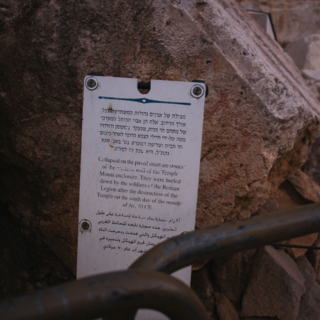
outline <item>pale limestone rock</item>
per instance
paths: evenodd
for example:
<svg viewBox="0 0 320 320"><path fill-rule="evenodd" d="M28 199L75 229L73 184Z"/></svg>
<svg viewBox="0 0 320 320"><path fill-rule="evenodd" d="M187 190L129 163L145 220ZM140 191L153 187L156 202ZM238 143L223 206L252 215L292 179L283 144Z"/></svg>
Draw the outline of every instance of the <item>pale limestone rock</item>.
<svg viewBox="0 0 320 320"><path fill-rule="evenodd" d="M304 77L307 79L313 80L317 82L320 82L320 65L317 66L319 67L315 70L303 69L301 70Z"/></svg>
<svg viewBox="0 0 320 320"><path fill-rule="evenodd" d="M301 297L305 292L305 281L294 260L287 254L283 251L279 251L270 246L267 246L260 249L256 255L252 269L251 276L242 301L241 317L276 317L281 320L293 320L297 319Z"/></svg>
<svg viewBox="0 0 320 320"><path fill-rule="evenodd" d="M0 99L2 114L0 130L0 157L2 184L0 198L10 204L10 210L28 233L36 236L47 244L56 255L74 272L76 263L77 225L83 78L88 72L101 70L104 74L145 80L158 79L189 81L200 78L206 81L210 89L205 108L197 218L197 225L201 227L229 220L248 217L258 209L290 174L300 167L308 154L313 135L319 123L319 106L305 84L298 70L280 46L267 37L244 10L231 0L209 1L190 0L178 1L171 0L109 1L99 0L61 3L55 0L48 2L21 1L7 0L8 13L1 24L0 37Z"/></svg>

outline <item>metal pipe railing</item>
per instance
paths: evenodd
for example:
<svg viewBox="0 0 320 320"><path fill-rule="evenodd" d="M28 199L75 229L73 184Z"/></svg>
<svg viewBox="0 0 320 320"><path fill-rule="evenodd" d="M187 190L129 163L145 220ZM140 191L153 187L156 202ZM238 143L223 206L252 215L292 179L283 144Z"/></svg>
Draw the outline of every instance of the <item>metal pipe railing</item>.
<svg viewBox="0 0 320 320"><path fill-rule="evenodd" d="M147 308L157 310L167 315L170 319L191 320L208 319L206 311L200 300L194 292L178 279L159 272L142 270L128 270L118 272L108 273L75 281L47 289L43 289L31 294L5 301L0 304L0 320L48 320L67 319L84 320L95 319L102 316L108 316L108 319L126 319L131 318L130 311L139 308ZM124 311L128 312L128 316L118 313Z"/></svg>
<svg viewBox="0 0 320 320"><path fill-rule="evenodd" d="M320 203L277 212L267 216L257 216L244 220L240 220L198 230L172 238L157 245L143 255L132 264L129 270L105 274L63 284L59 286L38 291L32 294L4 301L0 305L0 319L9 320L20 320L81 319L85 320L105 316L109 319L133 319L137 308L151 308L167 314L171 319L208 319L204 309L198 298L193 294L189 288L176 279L165 274L170 273L192 264L222 256L301 236L320 231Z"/></svg>
<svg viewBox="0 0 320 320"><path fill-rule="evenodd" d="M320 231L320 203L317 203L276 212L266 216L257 216L242 220L233 221L231 222L196 230L170 239L159 244L148 251L134 262L130 267L134 269L154 270L170 274L182 268L199 262L234 253L289 239L298 237Z"/></svg>

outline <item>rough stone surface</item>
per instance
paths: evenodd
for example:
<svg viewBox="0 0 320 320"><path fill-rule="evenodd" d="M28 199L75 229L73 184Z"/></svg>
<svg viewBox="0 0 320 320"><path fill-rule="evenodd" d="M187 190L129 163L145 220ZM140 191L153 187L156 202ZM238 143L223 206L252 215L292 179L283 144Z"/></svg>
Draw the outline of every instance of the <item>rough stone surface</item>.
<svg viewBox="0 0 320 320"><path fill-rule="evenodd" d="M293 186L300 195L308 201L316 203L316 202L320 202L320 186L314 182L309 178L307 174L306 174L300 170L297 170L294 174L289 177L288 179Z"/></svg>
<svg viewBox="0 0 320 320"><path fill-rule="evenodd" d="M210 275L207 264L205 266L200 269L197 270L192 272L192 276L191 287L197 294L203 303L210 317L214 314L213 313L215 302L214 295L214 291L213 287L211 283Z"/></svg>
<svg viewBox="0 0 320 320"><path fill-rule="evenodd" d="M256 215L264 215L278 211L282 210L282 208L279 203L275 195L272 195L257 211L255 214ZM280 187L282 186L281 184Z"/></svg>
<svg viewBox="0 0 320 320"><path fill-rule="evenodd" d="M206 100L197 218L197 225L201 227L232 219L248 217L258 209L287 177L303 163L309 151L313 133L318 125L319 108L315 99L306 86L298 70L279 45L270 40L245 11L232 1L167 0L111 1L97 0L76 2L72 1L8 0L1 5L0 50L0 99L1 107L0 130L1 199L9 204L10 211L21 223L26 234L36 234L71 270L75 271L78 200L83 76L92 71L101 71L105 74L120 77L134 77L145 81L151 79L182 80L205 79L211 92Z"/></svg>
<svg viewBox="0 0 320 320"><path fill-rule="evenodd" d="M293 245L297 245L310 246L314 245L314 244L318 237L318 233L313 233L315 234L310 234L305 236L292 239L282 242L285 243ZM295 259L304 256L308 249L296 248L286 248L286 250L290 255L292 257Z"/></svg>
<svg viewBox="0 0 320 320"><path fill-rule="evenodd" d="M263 206L257 210L256 214L266 214L278 211L284 209L288 209L307 204L320 201L318 198L319 186L315 183L305 174L301 170L297 170L294 174L289 177L286 181L281 184L273 196L271 196ZM289 244L312 246L318 237L318 233L308 235L288 240L282 242ZM295 248L286 248L286 251L295 259L296 259L304 255L307 251L307 249Z"/></svg>
<svg viewBox="0 0 320 320"><path fill-rule="evenodd" d="M318 136L315 141L315 142L312 146L311 151L306 162L305 163L302 167L302 171L308 175L308 177L318 185L320 185L320 169L319 171L320 165L320 131L318 135Z"/></svg>
<svg viewBox="0 0 320 320"><path fill-rule="evenodd" d="M317 82L320 82L320 64L318 64L316 70L312 70L304 69L301 70L304 77L308 79L313 80ZM320 56L320 53L319 54Z"/></svg>
<svg viewBox="0 0 320 320"><path fill-rule="evenodd" d="M237 304L241 302L244 291L248 283L252 264L256 251L255 249L242 252L232 255L220 258L214 259L212 262L212 272L215 284L219 287L220 291L224 293L226 296L232 303Z"/></svg>
<svg viewBox="0 0 320 320"><path fill-rule="evenodd" d="M0 300L17 296L26 293L30 293L41 288L59 284L65 281L74 279L74 277L67 267L56 257L46 245L38 241L31 242L25 237L21 231L21 226L13 218L5 204L0 203L1 228L0 237L0 252L1 256L0 263Z"/></svg>
<svg viewBox="0 0 320 320"><path fill-rule="evenodd" d="M237 312L228 298L222 293L215 293L214 295L216 300L217 312L220 320L239 320L239 316Z"/></svg>
<svg viewBox="0 0 320 320"><path fill-rule="evenodd" d="M300 270L306 281L305 280L306 289L306 293L302 296L298 315L297 320L318 320L320 317L320 287L315 280L314 270L309 262L306 257L303 257L297 261L298 266Z"/></svg>
<svg viewBox="0 0 320 320"><path fill-rule="evenodd" d="M318 70L308 70L304 69L302 70L302 74L310 90L312 91L319 101L320 101L320 67L319 65Z"/></svg>
<svg viewBox="0 0 320 320"><path fill-rule="evenodd" d="M243 298L241 314L242 317L276 317L281 320L293 320L297 319L301 297L305 292L305 281L294 260L287 254L283 251L279 251L270 246L260 248L255 258L250 279Z"/></svg>
<svg viewBox="0 0 320 320"><path fill-rule="evenodd" d="M314 34L305 37L301 39L298 39L289 44L285 49L285 50L291 57L300 70L304 69L309 70L320 70L320 34ZM309 76L312 75L308 71L305 73Z"/></svg>
<svg viewBox="0 0 320 320"><path fill-rule="evenodd" d="M320 1L298 1L276 0L237 0L244 8L252 10L268 12L271 13L278 40L283 47L296 40L312 34L320 34L319 24L320 26L320 17L319 13L320 9Z"/></svg>
<svg viewBox="0 0 320 320"><path fill-rule="evenodd" d="M304 205L312 203L311 202L305 199L294 187L288 180L286 180L280 185L278 189L275 193L274 196L276 199L279 205L282 209L288 209L299 206Z"/></svg>

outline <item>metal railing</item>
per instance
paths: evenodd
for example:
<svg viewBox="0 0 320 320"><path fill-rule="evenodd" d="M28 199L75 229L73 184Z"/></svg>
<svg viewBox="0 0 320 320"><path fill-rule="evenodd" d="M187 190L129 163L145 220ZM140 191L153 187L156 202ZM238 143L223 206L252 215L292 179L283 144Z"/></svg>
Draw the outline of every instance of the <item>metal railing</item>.
<svg viewBox="0 0 320 320"><path fill-rule="evenodd" d="M109 319L133 320L137 309L142 308L154 309L164 313L171 319L208 319L206 310L194 292L180 281L168 275L173 272L195 263L285 240L302 236L320 231L320 203L277 212L267 216L257 216L244 220L240 220L201 229L172 238L157 245L143 255L132 264L128 270L103 274L67 283L30 294L0 302L0 319L7 320L21 320L80 319L87 320L103 316Z"/></svg>

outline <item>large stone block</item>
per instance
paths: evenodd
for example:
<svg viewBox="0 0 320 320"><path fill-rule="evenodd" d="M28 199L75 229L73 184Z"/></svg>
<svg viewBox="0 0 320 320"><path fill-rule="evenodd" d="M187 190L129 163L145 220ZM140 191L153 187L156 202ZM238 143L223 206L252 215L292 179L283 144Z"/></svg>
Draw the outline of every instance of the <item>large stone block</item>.
<svg viewBox="0 0 320 320"><path fill-rule="evenodd" d="M214 281L219 288L232 303L237 304L241 302L244 292L248 284L251 269L255 254L257 250L254 249L215 259L212 262L212 272Z"/></svg>
<svg viewBox="0 0 320 320"><path fill-rule="evenodd" d="M297 262L299 268L306 281L305 280L306 288L306 293L302 296L297 320L318 320L320 313L320 287L317 283L315 279L314 270L309 262L306 257L301 257Z"/></svg>
<svg viewBox="0 0 320 320"><path fill-rule="evenodd" d="M1 105L0 142L1 180L1 199L10 205L10 210L21 223L26 231L37 234L70 269L75 270L76 254L82 100L83 76L92 71L101 71L108 75L139 78L145 81L152 79L183 80L204 79L210 88L205 109L197 218L197 225L201 227L233 219L249 217L289 175L303 163L309 151L313 133L318 125L319 107L293 63L279 45L270 40L249 15L235 3L229 0L168 0L110 1L98 0L74 2L70 1L8 0L2 10L0 37L0 101Z"/></svg>
<svg viewBox="0 0 320 320"><path fill-rule="evenodd" d="M283 251L279 251L270 246L267 246L260 249L255 257L251 275L248 286L243 297L241 315L243 317L276 317L281 320L293 320L297 319L301 297L305 292L305 280L293 259Z"/></svg>

